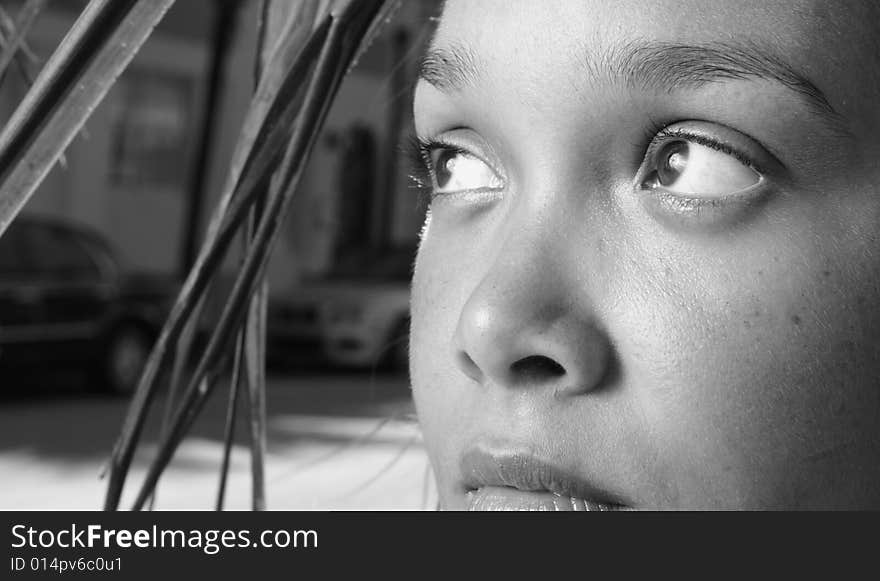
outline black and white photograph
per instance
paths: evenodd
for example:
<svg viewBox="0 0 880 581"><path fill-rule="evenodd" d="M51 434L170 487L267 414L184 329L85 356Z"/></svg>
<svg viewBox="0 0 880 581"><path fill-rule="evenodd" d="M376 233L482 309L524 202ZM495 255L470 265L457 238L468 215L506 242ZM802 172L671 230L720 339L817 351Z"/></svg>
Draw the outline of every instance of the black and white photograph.
<svg viewBox="0 0 880 581"><path fill-rule="evenodd" d="M0 511L458 512L477 511L651 512L875 511L880 509L880 1L864 0L0 0ZM23 527L11 537L32 548Z"/></svg>

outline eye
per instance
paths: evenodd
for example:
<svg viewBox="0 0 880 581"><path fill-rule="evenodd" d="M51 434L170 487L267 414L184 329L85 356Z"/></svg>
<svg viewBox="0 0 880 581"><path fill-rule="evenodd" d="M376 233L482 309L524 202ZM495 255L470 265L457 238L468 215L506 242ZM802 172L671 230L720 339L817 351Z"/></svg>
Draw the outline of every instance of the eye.
<svg viewBox="0 0 880 581"><path fill-rule="evenodd" d="M497 190L504 187L503 182L496 172L485 162L478 157L460 148L437 143L424 145L423 152L431 177L434 195L477 190Z"/></svg>
<svg viewBox="0 0 880 581"><path fill-rule="evenodd" d="M713 142L701 136L685 137L675 136L671 139L665 138L648 154L652 169L643 183L644 189L660 189L670 194L696 198L719 198L739 193L762 182L762 176L742 157L723 144Z"/></svg>

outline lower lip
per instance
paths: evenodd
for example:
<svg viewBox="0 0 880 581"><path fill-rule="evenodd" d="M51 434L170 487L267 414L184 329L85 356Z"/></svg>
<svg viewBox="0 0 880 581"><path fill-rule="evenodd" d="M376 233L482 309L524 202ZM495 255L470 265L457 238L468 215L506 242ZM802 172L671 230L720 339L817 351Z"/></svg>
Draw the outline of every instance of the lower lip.
<svg viewBox="0 0 880 581"><path fill-rule="evenodd" d="M477 490L469 491L466 496L468 510L473 511L615 511L624 509L620 505L616 505L563 496L548 492L538 491L524 491L508 487L488 486Z"/></svg>

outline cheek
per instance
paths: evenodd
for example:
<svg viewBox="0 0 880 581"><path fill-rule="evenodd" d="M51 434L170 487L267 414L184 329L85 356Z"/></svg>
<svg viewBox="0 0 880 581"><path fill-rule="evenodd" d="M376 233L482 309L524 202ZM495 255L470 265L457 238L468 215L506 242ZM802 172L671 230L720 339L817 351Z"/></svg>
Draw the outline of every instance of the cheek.
<svg viewBox="0 0 880 581"><path fill-rule="evenodd" d="M454 436L467 419L466 397L462 380L451 365L452 349L450 341L458 321L456 298L461 292L460 264L440 245L424 242L420 248L412 285L412 319L410 343L411 376L413 393L420 426L441 492L447 489L446 481L452 472L453 459L448 452L454 446Z"/></svg>
<svg viewBox="0 0 880 581"><path fill-rule="evenodd" d="M829 246L794 237L789 240L761 240L749 248L689 252L666 248L630 259L643 267L637 293L614 314L621 330L620 353L638 413L656 448L659 461L678 479L682 495L714 496L742 505L794 503L820 486L841 466L833 464L849 455L837 453L855 442L865 443L861 450L849 452L864 457L877 441L877 377L880 370L878 301L877 268L856 242ZM670 260L671 256L688 256L687 260Z"/></svg>

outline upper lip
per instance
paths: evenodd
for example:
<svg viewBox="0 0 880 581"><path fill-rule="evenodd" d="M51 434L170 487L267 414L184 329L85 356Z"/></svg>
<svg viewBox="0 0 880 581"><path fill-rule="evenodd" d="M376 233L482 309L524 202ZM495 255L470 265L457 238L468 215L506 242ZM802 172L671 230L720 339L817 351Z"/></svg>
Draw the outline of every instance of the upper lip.
<svg viewBox="0 0 880 581"><path fill-rule="evenodd" d="M475 447L466 451L461 460L460 466L465 491L472 491L488 486L503 486L523 491L548 492L562 496L568 496L601 503L614 504L626 504L619 497L568 471L528 452L514 450L494 451L479 447Z"/></svg>

